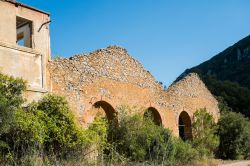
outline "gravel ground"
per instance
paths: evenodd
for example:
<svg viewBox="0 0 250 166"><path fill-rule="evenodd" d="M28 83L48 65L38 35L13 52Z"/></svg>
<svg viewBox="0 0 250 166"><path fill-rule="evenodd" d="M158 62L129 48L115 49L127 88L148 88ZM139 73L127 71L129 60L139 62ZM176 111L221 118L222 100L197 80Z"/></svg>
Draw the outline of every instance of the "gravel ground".
<svg viewBox="0 0 250 166"><path fill-rule="evenodd" d="M248 161L237 161L230 163L226 164L222 164L218 166L250 166L250 160L246 160Z"/></svg>

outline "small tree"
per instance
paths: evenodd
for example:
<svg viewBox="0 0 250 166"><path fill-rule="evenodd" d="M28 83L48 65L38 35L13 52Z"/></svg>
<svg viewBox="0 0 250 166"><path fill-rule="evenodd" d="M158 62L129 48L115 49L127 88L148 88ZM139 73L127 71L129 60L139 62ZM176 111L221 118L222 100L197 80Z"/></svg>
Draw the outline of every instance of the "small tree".
<svg viewBox="0 0 250 166"><path fill-rule="evenodd" d="M0 157L0 161L6 162L7 158L12 158L12 156L10 152L10 145L6 139L6 134L8 134L15 124L15 112L20 109L24 101L22 97L22 93L25 89L26 88L25 83L24 81L20 79L16 79L0 73L0 151L1 155ZM8 153L8 157L6 157L7 155Z"/></svg>
<svg viewBox="0 0 250 166"><path fill-rule="evenodd" d="M213 153L217 148L219 144L219 139L217 135L216 134L217 128L212 115L207 112L205 108L197 110L194 114L194 119L192 128L193 134L193 140L192 145L193 143L194 148L198 150L200 154L200 157L209 157L213 155Z"/></svg>
<svg viewBox="0 0 250 166"><path fill-rule="evenodd" d="M219 152L220 157L228 159L244 159L242 158L249 159L250 157L250 122L248 118L244 117L245 116L239 113L229 112L223 112L219 121L219 128L218 133L220 137L220 141Z"/></svg>
<svg viewBox="0 0 250 166"><path fill-rule="evenodd" d="M74 153L78 149L82 148L82 146L85 142L83 135L82 137L83 131L83 130L79 125L76 120L73 113L70 111L69 106L65 98L56 95L50 94L49 94L45 96L37 103L37 110L39 110L45 114L45 115L43 119L45 121L47 130L46 132L47 136L44 142L45 149L61 156L67 156L70 152Z"/></svg>
<svg viewBox="0 0 250 166"><path fill-rule="evenodd" d="M26 88L25 83L24 81L20 79L16 79L12 77L7 76L0 73L0 136L5 133L10 129L14 121L14 114L15 110L20 109L22 104L23 104L24 100L22 97L22 93Z"/></svg>

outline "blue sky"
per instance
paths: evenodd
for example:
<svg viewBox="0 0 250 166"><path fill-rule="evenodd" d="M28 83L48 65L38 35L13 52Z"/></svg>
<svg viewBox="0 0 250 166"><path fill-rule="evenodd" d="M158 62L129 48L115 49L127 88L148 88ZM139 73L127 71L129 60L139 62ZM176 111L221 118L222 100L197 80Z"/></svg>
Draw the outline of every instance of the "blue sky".
<svg viewBox="0 0 250 166"><path fill-rule="evenodd" d="M172 81L186 69L199 64L204 61L209 59L216 54L222 51L242 38L250 34L250 0L244 0L156 0L65 0L61 1L57 0L20 0L20 2L42 9L51 13L51 39L52 55L60 55L66 57L85 52L90 52L100 48L104 48L110 45L118 45L126 48L131 55L142 63L146 69L150 71L155 76L158 81L162 81L166 85L170 85Z"/></svg>

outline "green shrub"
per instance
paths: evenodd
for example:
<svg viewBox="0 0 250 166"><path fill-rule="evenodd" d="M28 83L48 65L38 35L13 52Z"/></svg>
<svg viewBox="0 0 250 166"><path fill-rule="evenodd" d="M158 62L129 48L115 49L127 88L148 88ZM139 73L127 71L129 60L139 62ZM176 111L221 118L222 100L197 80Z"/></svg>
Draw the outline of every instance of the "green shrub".
<svg viewBox="0 0 250 166"><path fill-rule="evenodd" d="M192 147L191 143L187 142L185 142L182 140L178 138L176 138L174 142L174 158L173 165L191 165L194 161L199 159L199 155L197 150Z"/></svg>
<svg viewBox="0 0 250 166"><path fill-rule="evenodd" d="M16 123L15 114L15 112L21 109L21 105L24 103L24 99L22 97L22 92L26 89L24 81L20 79L16 79L12 77L7 76L0 73L0 154L1 152L0 160L3 161L11 160L13 158L13 154L10 151L12 144L9 144L9 142L6 138L6 134L7 136L10 131Z"/></svg>
<svg viewBox="0 0 250 166"><path fill-rule="evenodd" d="M143 119L142 116L137 114L129 115L122 110L119 110L120 114L119 118L119 126L111 126L109 133L109 140L111 140L112 144L120 155L130 159L132 161L139 162L143 162L148 161L151 163L165 163L172 159L173 155L173 139L169 130L164 128L160 126L155 125L153 121L149 118ZM132 110L125 110L128 112L136 112L138 111ZM118 109L129 109L127 108L121 107Z"/></svg>
<svg viewBox="0 0 250 166"><path fill-rule="evenodd" d="M229 112L223 112L220 119L218 124L219 128L218 133L220 137L219 156L223 158L230 159L249 159L250 157L250 122L248 118L244 117L245 116L239 113Z"/></svg>
<svg viewBox="0 0 250 166"><path fill-rule="evenodd" d="M90 148L94 146L98 148L105 149L107 138L107 125L106 121L96 119L94 123L90 125L89 129L84 129L77 123L75 118L69 108L67 101L62 97L50 94L43 97L40 101L32 103L24 107L24 100L21 93L26 89L24 81L15 78L0 74L0 154L0 162L12 165L33 165L38 162L47 165L60 165L66 161L78 161L84 159L84 156L88 155Z"/></svg>
<svg viewBox="0 0 250 166"><path fill-rule="evenodd" d="M81 135L80 128L77 124L75 120L74 116L70 110L66 100L62 97L54 95L49 94L42 98L38 103L37 110L41 110L48 117L44 118L47 126L47 136L48 136L45 142L46 149L47 148L51 148L62 153L65 149L67 152L67 149L73 148L79 144L81 144Z"/></svg>
<svg viewBox="0 0 250 166"><path fill-rule="evenodd" d="M139 163L143 164L156 165L162 164L163 165L192 165L195 161L200 159L200 152L194 148L192 142L185 142L178 138L173 137L171 132L169 130L155 124L150 117L144 118L139 114L134 113L137 112L144 112L143 110L134 108L124 107L118 107L119 117L119 126L115 126L111 125L109 131L109 138L111 147L115 152L111 151L112 155L112 159L117 161L118 160L114 157L118 157L121 163L128 163L128 165L134 165ZM115 163L113 162L114 165L118 164L119 162ZM129 161L126 160L129 159Z"/></svg>
<svg viewBox="0 0 250 166"><path fill-rule="evenodd" d="M99 117L95 117L94 122L90 124L87 130L86 129L86 134L87 136L95 146L99 152L100 153L109 146L108 139L108 121L106 119Z"/></svg>
<svg viewBox="0 0 250 166"><path fill-rule="evenodd" d="M192 126L193 139L192 142L194 148L198 151L201 158L206 157L211 157L213 156L215 151L218 147L219 143L219 138L216 134L217 129L217 125L215 123L212 115L207 112L205 108L197 110L194 114L194 120Z"/></svg>
<svg viewBox="0 0 250 166"><path fill-rule="evenodd" d="M20 79L16 79L12 77L7 76L0 73L0 125L0 136L8 131L11 127L14 121L14 114L15 110L19 109L23 103L24 101L22 97L22 92L26 89L25 84L25 82Z"/></svg>

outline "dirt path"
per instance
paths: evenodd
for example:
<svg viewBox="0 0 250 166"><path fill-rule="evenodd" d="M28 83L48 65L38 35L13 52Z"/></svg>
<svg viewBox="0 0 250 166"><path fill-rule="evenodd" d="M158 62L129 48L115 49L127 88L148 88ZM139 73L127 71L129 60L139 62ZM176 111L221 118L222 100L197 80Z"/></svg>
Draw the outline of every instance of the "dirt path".
<svg viewBox="0 0 250 166"><path fill-rule="evenodd" d="M218 166L250 166L250 160L246 160L248 161L239 161L227 164L222 164Z"/></svg>

